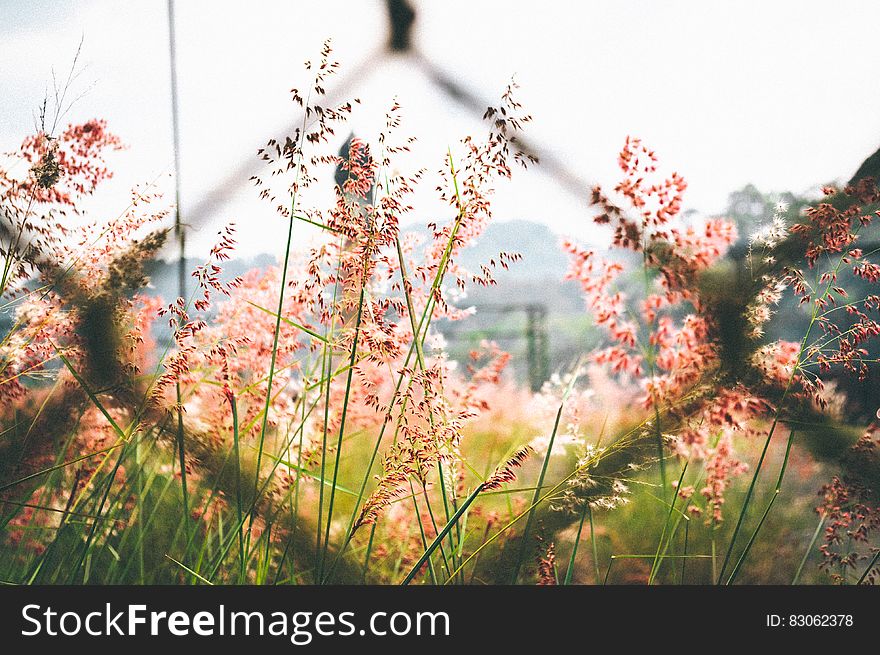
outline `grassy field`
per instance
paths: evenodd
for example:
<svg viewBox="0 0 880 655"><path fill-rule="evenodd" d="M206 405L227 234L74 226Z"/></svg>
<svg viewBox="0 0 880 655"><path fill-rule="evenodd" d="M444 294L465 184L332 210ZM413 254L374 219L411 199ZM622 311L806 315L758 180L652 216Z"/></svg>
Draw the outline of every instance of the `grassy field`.
<svg viewBox="0 0 880 655"><path fill-rule="evenodd" d="M878 266L859 240L880 197L870 178L828 194L791 220L784 207L746 239L747 251L731 254L743 239L731 221L681 216L685 179L663 172L656 155L638 139L628 138L618 156L622 181L612 189L592 188L592 219L611 241L601 252L571 241L559 244L584 299L581 317L549 317L546 330L573 353L536 391L508 373L530 354L492 342L493 332L515 329L509 317L467 328L471 312L456 298L464 288L491 294L497 272L518 265L517 253L501 252L470 271L460 261L492 219L492 187L535 163L517 141L530 120L515 98L514 83L486 116L485 132L465 138L431 164L438 172L397 167L411 143L394 104L375 143L352 138L337 156L335 138L358 103L324 105L324 86L338 68L328 45L306 72L312 83L292 95L304 118L300 129L260 150L267 171L253 183L288 229L275 264L225 278L223 268L236 251L236 227L225 226L205 262L191 270L181 298L160 300L148 293L145 266L174 238L173 209L152 184L135 189L131 205L109 220L84 221L77 208L108 177L104 154L122 146L102 120L63 128L48 107L39 131L26 139L0 174L3 311L8 318L0 346L0 579L9 584L782 584L873 583L877 574L878 466L875 426L837 384L844 374L865 380L877 372L869 347L879 333ZM446 214L415 236L399 229L419 185L436 186ZM310 207L310 188L337 179L334 204ZM448 348L436 326L463 325L469 339ZM768 337L780 321L805 326L796 341ZM318 244L303 253L304 234Z"/></svg>

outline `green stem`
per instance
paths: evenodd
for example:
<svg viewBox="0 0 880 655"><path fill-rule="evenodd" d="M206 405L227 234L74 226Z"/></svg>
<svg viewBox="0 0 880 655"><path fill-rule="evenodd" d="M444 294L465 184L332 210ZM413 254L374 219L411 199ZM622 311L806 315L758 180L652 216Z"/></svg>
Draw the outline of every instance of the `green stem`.
<svg viewBox="0 0 880 655"><path fill-rule="evenodd" d="M756 538L780 493L782 483L789 459L790 453L794 438L795 432L791 430L789 437L783 462L772 497L768 505L731 574L726 584L732 584L754 543Z"/></svg>
<svg viewBox="0 0 880 655"><path fill-rule="evenodd" d="M774 418L759 460L752 478L732 536L725 557L720 574L715 578L716 584L721 584L728 564L732 555L735 544L753 494L756 483L771 440L779 421L781 409L787 398L794 382L797 371L804 365L803 358L811 332L819 316L819 308L818 301L826 298L831 290L838 273L847 255L845 251L840 257L821 295L814 301L810 322L801 341L796 363L792 370L775 413ZM854 234L858 234L858 228Z"/></svg>
<svg viewBox="0 0 880 655"><path fill-rule="evenodd" d="M179 380L176 383L176 397L177 405L176 409L177 421L177 436L178 461L180 469L183 512L184 534L186 538L186 544L189 544L190 529L189 502L185 453L185 437L184 432L181 387ZM186 561L186 548L182 556L182 560Z"/></svg>
<svg viewBox="0 0 880 655"><path fill-rule="evenodd" d="M429 574L433 585L438 584L434 566L430 556L433 551L428 545L423 523L413 483L410 481L411 496L416 516L423 548L425 549L423 557L419 561L419 567L427 560ZM417 568L410 572L410 575L414 577L418 569ZM412 577L408 577L402 584L407 585Z"/></svg>
<svg viewBox="0 0 880 655"><path fill-rule="evenodd" d="M880 559L880 548L874 556L868 566L858 580L856 584L861 585L867 577L871 571Z"/></svg>
<svg viewBox="0 0 880 655"><path fill-rule="evenodd" d="M340 421L334 465L333 478L328 506L328 513L325 530L323 549L317 574L318 580L322 579L324 564L328 547L333 513L337 482L341 458L341 453L351 390L352 385L363 313L366 280L362 280L361 285L355 329L352 346Z"/></svg>
<svg viewBox="0 0 880 655"><path fill-rule="evenodd" d="M682 561L681 568L680 581L680 585L684 585L685 575L685 568L687 560L688 552L689 533L689 529L690 521L685 523L685 529Z"/></svg>
<svg viewBox="0 0 880 655"><path fill-rule="evenodd" d="M595 534L594 523L592 508L588 506L588 511L591 543L593 554L593 560L596 578L596 583L598 586L600 579L600 575L598 551L598 546Z"/></svg>
<svg viewBox="0 0 880 655"><path fill-rule="evenodd" d="M421 568L426 562L430 562L430 558L432 554L441 544L443 540L475 500L483 489L481 484L467 498L453 515L450 520L438 534L401 583L401 585L408 585L418 573Z"/></svg>
<svg viewBox="0 0 880 655"><path fill-rule="evenodd" d="M660 556L664 549L664 545L670 522L675 510L675 505L677 497L673 495L657 548L648 581L649 585L653 583L657 574L661 560ZM680 475L676 489L680 489L688 467L688 461L685 464Z"/></svg>
<svg viewBox="0 0 880 655"><path fill-rule="evenodd" d="M791 584L794 585L798 584L802 572L814 546L820 534L825 521L825 516L820 513L819 517L819 521L808 546L795 574Z"/></svg>
<svg viewBox="0 0 880 655"><path fill-rule="evenodd" d="M369 566L374 540L376 529L376 523L373 523L371 527L369 539L365 552L363 570L363 584L367 584L367 578Z"/></svg>
<svg viewBox="0 0 880 655"><path fill-rule="evenodd" d="M246 551L243 530L244 525L242 493L241 466L239 430L237 408L237 404L234 395L230 392L228 397L232 413L236 482L236 499L238 526L239 556L239 580L241 584L245 581L246 567Z"/></svg>
<svg viewBox="0 0 880 655"><path fill-rule="evenodd" d="M511 573L509 584L516 584L525 554L527 547L528 538L533 524L535 511L541 496L541 491L549 463L562 414L563 409L563 405L560 405L556 416L552 433L549 442L547 452L544 459L534 495L525 526L521 539L516 562Z"/></svg>
<svg viewBox="0 0 880 655"><path fill-rule="evenodd" d="M563 583L563 585L569 585L572 577L573 572L583 527L589 511L589 503L584 502L584 505L579 522L576 536L573 545L571 554Z"/></svg>

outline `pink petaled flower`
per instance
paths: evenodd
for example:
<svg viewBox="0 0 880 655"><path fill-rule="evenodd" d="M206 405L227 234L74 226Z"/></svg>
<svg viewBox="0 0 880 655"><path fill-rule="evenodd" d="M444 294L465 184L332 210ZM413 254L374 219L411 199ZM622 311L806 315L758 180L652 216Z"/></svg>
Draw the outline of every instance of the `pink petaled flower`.
<svg viewBox="0 0 880 655"><path fill-rule="evenodd" d="M706 482L700 493L708 503L710 511L706 518L717 523L723 520L722 508L724 503L724 494L734 477L747 471L746 465L739 460L735 453L733 440L736 435L750 436L756 432L754 425L766 417L773 410L766 401L751 394L741 386L730 389L721 389L716 397L702 403L699 410L687 418L678 443L679 454L686 458L705 461Z"/></svg>
<svg viewBox="0 0 880 655"><path fill-rule="evenodd" d="M168 317L168 324L173 330L173 338L176 348L162 363L165 371L156 381L151 392L151 400L156 404L160 404L173 385L193 383L195 379L193 375L196 368L206 364L214 352L209 353L207 349L199 348L198 335L208 327L206 321L201 318L191 318L187 304L181 297L158 310L158 316ZM223 282L220 277L222 269L216 262L228 258L228 252L234 248L234 227L229 225L219 232L219 242L212 248L208 261L196 267L191 275L197 279L200 296L194 300L193 305L196 311L203 314L210 308L211 291L217 291L229 297L231 289L240 286L241 280L237 278L229 282Z"/></svg>
<svg viewBox="0 0 880 655"><path fill-rule="evenodd" d="M536 559L538 586L553 586L557 584L556 575L556 547L553 541L548 542L540 535L538 539L540 551Z"/></svg>
<svg viewBox="0 0 880 655"><path fill-rule="evenodd" d="M735 458L731 434L725 430L722 434L712 452L708 454L705 465L706 477L706 483L701 492L708 502L710 509L710 519L717 523L723 520L722 508L724 503L724 493L734 476L742 473L747 469L746 465Z"/></svg>
<svg viewBox="0 0 880 655"><path fill-rule="evenodd" d="M345 180L342 186L342 192L358 198L367 199L370 190L373 186L378 164L372 157L369 145L359 138L354 138L350 140L348 156L341 163L341 167L345 174Z"/></svg>
<svg viewBox="0 0 880 655"><path fill-rule="evenodd" d="M79 198L91 194L102 181L112 177L112 173L107 169L103 158L106 152L112 150L121 150L123 146L120 139L108 131L106 121L94 119L82 124L68 126L60 135L54 136L41 132L25 139L20 150L21 156L31 164L31 176L21 184L21 191L27 195L33 194L34 199L39 203L66 205L73 208Z"/></svg>
<svg viewBox="0 0 880 655"><path fill-rule="evenodd" d="M612 247L642 252L646 278L655 277L656 282L648 287L637 313L629 307L627 295L615 288L624 269L620 262L609 262L567 240L562 245L572 258L566 278L579 281L595 323L604 328L612 343L593 354L595 362L609 365L613 371L637 376L649 369L652 374L645 384L648 394L645 401L648 406L673 399L697 381L717 360L715 345L708 338L706 320L691 314L679 319L685 301L698 310L700 305L698 274L717 260L736 238L736 230L730 222L719 220L708 221L701 227L676 224L687 183L675 172L668 178L656 180L656 156L637 139L628 137L618 160L625 177L614 190L624 197L638 218L633 220L597 188L593 189L592 202L601 210L596 222L612 227Z"/></svg>
<svg viewBox="0 0 880 655"><path fill-rule="evenodd" d="M609 341L593 353L593 360L619 375L636 378L643 391L641 406L663 413L663 427L676 425L678 453L706 465L706 484L702 491L709 507L708 520L721 521L725 492L732 478L746 470L734 452L734 435L752 436L774 410L759 391L745 386L738 375L727 379L726 347L717 315L712 311L716 298L706 295L703 272L717 262L738 237L734 223L719 219L696 222L682 220L681 212L686 182L676 172L665 178L657 175L657 157L637 139L628 138L618 160L624 177L614 190L624 201L619 206L598 187L592 189L592 203L599 211L594 221L611 229L611 250L628 250L640 254L641 271L635 276L626 276L622 263L604 261L593 252L568 241L562 244L570 256L570 268L566 277L577 281L583 290L588 310ZM809 288L804 277L792 275L790 280L766 279L746 313L752 339L758 339L787 283L803 294ZM771 384L793 379L799 351L782 342L758 351L753 362ZM863 319L847 338L854 342L874 329ZM853 367L857 365L859 351L855 343L842 354ZM644 295L639 299L630 279L644 280ZM845 291L834 286L836 297L844 298Z"/></svg>
<svg viewBox="0 0 880 655"><path fill-rule="evenodd" d="M874 584L880 577L880 567L876 566L874 556L876 549L869 547L871 536L880 526L880 507L872 499L870 491L861 484L853 480L843 479L835 476L829 484L825 485L819 493L823 502L817 509L818 514L825 517L824 543L818 548L824 558L820 566L827 571L836 582L844 583L849 573L854 570L859 562L870 559L873 565L863 574L868 584Z"/></svg>
<svg viewBox="0 0 880 655"><path fill-rule="evenodd" d="M688 186L685 180L675 172L670 177L650 184L645 182L656 172L656 155L644 146L639 138L627 137L618 159L619 166L623 172L625 177L614 190L627 198L633 208L641 214L643 229L664 226L679 213L684 192Z"/></svg>
<svg viewBox="0 0 880 655"><path fill-rule="evenodd" d="M670 304L669 297L665 294L650 294L641 302L641 314L645 323L652 324L657 320L659 311Z"/></svg>
<svg viewBox="0 0 880 655"><path fill-rule="evenodd" d="M726 252L731 243L735 242L737 237L736 225L728 221L719 219L707 221L701 229L691 226L681 230L671 230L670 233L675 242L677 253L695 270L703 270L712 264Z"/></svg>
<svg viewBox="0 0 880 655"><path fill-rule="evenodd" d="M614 346L610 346L594 353L592 359L598 364L608 365L611 370L616 373L627 373L637 376L641 374L642 370L642 359L641 355L635 354L625 348Z"/></svg>
<svg viewBox="0 0 880 655"><path fill-rule="evenodd" d="M518 450L502 465L498 467L495 471L481 486L483 491L499 490L506 484L516 480L515 469L521 467L524 463L534 452L531 446L526 445Z"/></svg>

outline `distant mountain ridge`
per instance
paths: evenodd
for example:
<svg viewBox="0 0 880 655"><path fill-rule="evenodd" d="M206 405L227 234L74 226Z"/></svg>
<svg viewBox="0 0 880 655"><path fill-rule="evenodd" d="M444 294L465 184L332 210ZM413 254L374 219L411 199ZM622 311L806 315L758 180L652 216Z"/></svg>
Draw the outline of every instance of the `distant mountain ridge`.
<svg viewBox="0 0 880 655"><path fill-rule="evenodd" d="M518 253L522 256L522 260L497 277L512 280L533 280L545 278L561 281L568 267L567 257L560 247L560 238L546 225L527 220L512 220L510 221L490 223L483 234L472 244L462 252L459 261L466 269L478 271L479 265L497 259L500 252Z"/></svg>
<svg viewBox="0 0 880 655"><path fill-rule="evenodd" d="M468 271L479 273L481 264L497 261L500 252L521 254L521 260L511 264L507 271L498 266L493 271L494 285L487 288L468 282L466 294L456 303L462 307L475 307L475 314L460 322L439 321L434 327L448 339L450 357L462 361L467 360L469 352L484 339L498 341L500 346L515 355L510 367L513 376L522 381L528 379L526 356L528 333L525 305L537 305L546 308L546 321L543 326L548 335L548 363L552 372L564 367L597 338L584 308L582 292L576 282L563 280L569 264L567 257L560 247L560 238L546 225L527 220L513 220L489 224L481 236L460 253L458 261ZM157 260L147 263L145 270L150 279L150 293L169 301L178 296L178 261ZM233 259L223 263L222 279L229 280L255 268L264 268L277 264L276 256L262 254L248 259ZM184 263L188 283L193 284L189 272L205 261L189 257ZM426 227L409 227L409 231L427 238L429 234Z"/></svg>
<svg viewBox="0 0 880 655"><path fill-rule="evenodd" d="M521 261L512 264L508 270L496 269L494 276L499 286L487 291L498 302L507 302L506 292L511 285L521 289L516 295L519 302L538 301L546 294L546 283L562 283L568 264L566 254L559 248L559 237L546 225L527 220L513 220L504 222L491 223L480 237L460 253L459 262L468 271L479 272L481 264L487 264L492 260L498 261L499 252L518 253L522 256ZM145 271L151 282L151 292L167 300L174 299L178 294L177 281L178 261L158 259L145 264ZM255 268L264 268L277 264L276 256L268 254L262 254L245 259L235 258L223 263L223 279L231 279ZM198 258L187 258L183 266L188 273L205 262ZM414 227L406 230L424 236L429 235L426 227ZM482 290L474 290L480 297L481 301L489 302Z"/></svg>

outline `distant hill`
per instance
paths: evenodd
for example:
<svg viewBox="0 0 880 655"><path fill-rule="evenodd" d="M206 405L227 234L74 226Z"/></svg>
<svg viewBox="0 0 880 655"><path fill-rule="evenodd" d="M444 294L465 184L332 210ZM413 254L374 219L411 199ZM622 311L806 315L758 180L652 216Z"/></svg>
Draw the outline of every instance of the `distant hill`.
<svg viewBox="0 0 880 655"><path fill-rule="evenodd" d="M581 303L577 285L562 282L569 263L559 246L559 238L545 225L525 220L491 223L482 236L461 253L459 261L467 270L478 272L481 264L498 259L499 252L520 253L522 260L510 266L509 270L497 269L495 275L497 286L489 289L472 288L468 303L544 302L554 310L580 309ZM178 297L178 262L158 259L145 264L146 272L151 281L151 292L167 300ZM262 254L248 259L233 259L223 264L223 279L230 279L254 268L264 268L277 263L274 255ZM183 265L188 272L204 263L202 259L188 258ZM414 233L427 235L426 228L415 228Z"/></svg>
<svg viewBox="0 0 880 655"><path fill-rule="evenodd" d="M479 265L493 259L497 260L499 252L516 252L522 255L522 261L497 277L512 280L532 280L546 278L561 281L568 267L567 255L559 248L560 238L546 225L526 220L514 220L498 223L490 223L481 237L464 251L460 259L461 264L470 269L477 270Z"/></svg>

